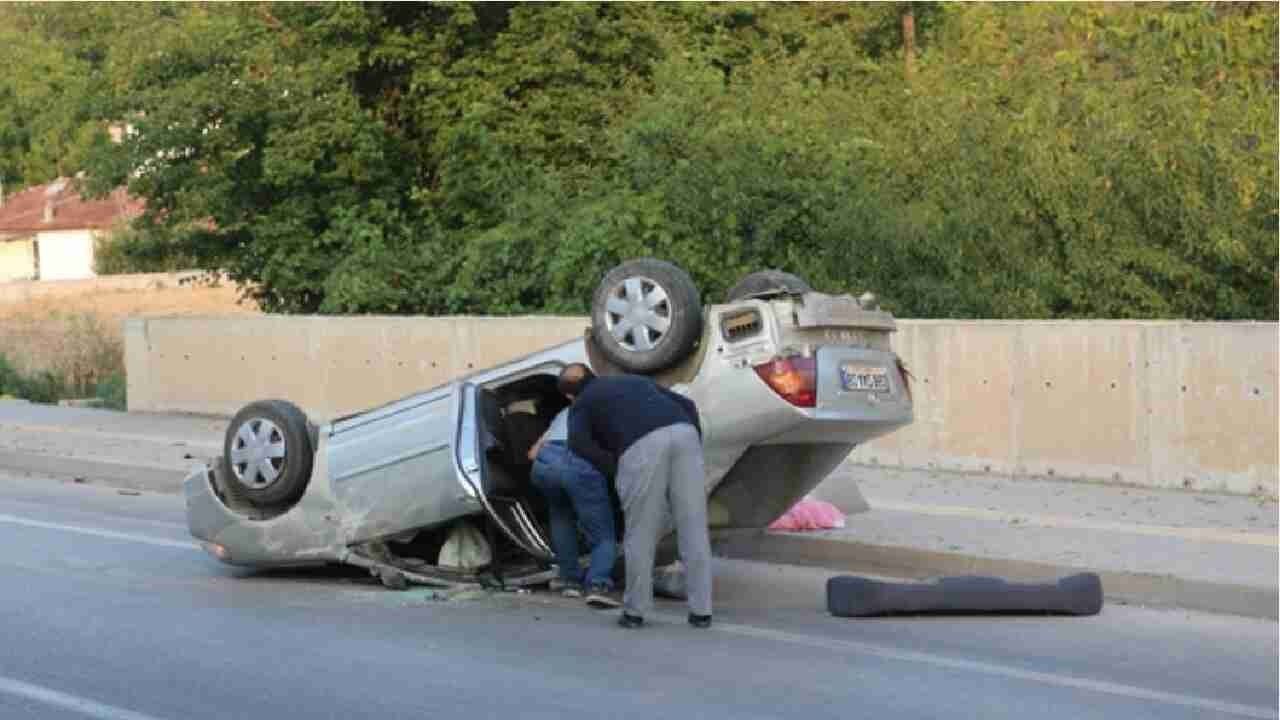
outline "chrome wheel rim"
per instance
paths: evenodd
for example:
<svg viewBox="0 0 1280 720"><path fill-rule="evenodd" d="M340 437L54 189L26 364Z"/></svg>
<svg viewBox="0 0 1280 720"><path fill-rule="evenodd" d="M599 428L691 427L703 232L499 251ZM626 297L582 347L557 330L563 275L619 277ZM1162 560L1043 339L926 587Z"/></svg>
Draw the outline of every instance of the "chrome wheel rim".
<svg viewBox="0 0 1280 720"><path fill-rule="evenodd" d="M604 317L606 328L620 347L631 352L649 352L659 345L666 336L670 325L672 309L666 290L651 278L636 276L627 278L610 289L605 306Z"/></svg>
<svg viewBox="0 0 1280 720"><path fill-rule="evenodd" d="M282 476L286 454L286 440L280 428L266 418L253 418L241 424L235 435L230 454L230 464L237 479L246 487L258 490L264 489L274 484Z"/></svg>

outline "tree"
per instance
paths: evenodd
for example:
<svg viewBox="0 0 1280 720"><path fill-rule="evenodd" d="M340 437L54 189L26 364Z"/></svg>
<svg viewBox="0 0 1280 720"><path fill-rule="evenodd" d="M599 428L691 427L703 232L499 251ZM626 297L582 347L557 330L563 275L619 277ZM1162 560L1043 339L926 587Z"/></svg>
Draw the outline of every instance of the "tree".
<svg viewBox="0 0 1280 720"><path fill-rule="evenodd" d="M61 175L72 175L82 166L86 150L105 129L95 122L92 99L94 68L89 57L74 52L75 47L49 42L48 27L55 24L53 17L65 14L55 7L0 5L0 62L7 68L22 68L21 72L0 73L0 182L7 185L6 191L51 180Z"/></svg>
<svg viewBox="0 0 1280 720"><path fill-rule="evenodd" d="M138 253L192 257L247 284L267 309L289 312L575 312L583 310L594 278L628 254L656 253L686 264L711 298L747 270L779 265L834 291L873 289L904 316L1276 318L1277 146L1277 7L1263 4L912 4L476 4L0 5L0 55L48 71L0 77L0 181L28 185L87 162L100 191L125 181L149 206L136 234ZM101 128L123 118L136 130L121 147L103 142Z"/></svg>

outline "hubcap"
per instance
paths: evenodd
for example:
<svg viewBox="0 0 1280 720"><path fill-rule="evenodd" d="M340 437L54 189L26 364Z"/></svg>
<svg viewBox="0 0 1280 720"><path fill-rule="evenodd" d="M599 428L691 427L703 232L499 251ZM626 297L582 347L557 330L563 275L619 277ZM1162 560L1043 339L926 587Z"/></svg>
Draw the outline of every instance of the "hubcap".
<svg viewBox="0 0 1280 720"><path fill-rule="evenodd" d="M643 277L630 277L613 287L609 292L605 310L606 328L621 347L631 352L642 352L651 350L661 343L669 328L672 310L666 291L653 280Z"/></svg>
<svg viewBox="0 0 1280 720"><path fill-rule="evenodd" d="M248 488L265 489L277 481L282 473L285 461L286 449L285 439L280 429L269 420L262 418L253 418L240 425L232 445L230 463L235 476Z"/></svg>

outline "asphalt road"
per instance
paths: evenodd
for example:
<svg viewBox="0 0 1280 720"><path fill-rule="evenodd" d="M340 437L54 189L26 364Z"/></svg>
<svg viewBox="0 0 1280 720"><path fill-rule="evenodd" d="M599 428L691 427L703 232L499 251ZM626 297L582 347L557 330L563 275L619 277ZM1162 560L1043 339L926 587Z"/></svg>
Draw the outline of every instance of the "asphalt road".
<svg viewBox="0 0 1280 720"><path fill-rule="evenodd" d="M931 617L841 620L822 612L822 571L718 560L716 626L707 632L688 628L680 604L664 604L649 628L631 632L613 626L613 616L549 595L485 594L463 600L434 601L426 591L391 592L350 571L252 573L223 566L199 551L186 533L180 496L125 495L110 489L0 474L0 718L102 718L113 720L304 717L309 718L537 717L708 718L1134 718L1277 717L1277 624L1270 621L1110 605L1097 617Z"/></svg>

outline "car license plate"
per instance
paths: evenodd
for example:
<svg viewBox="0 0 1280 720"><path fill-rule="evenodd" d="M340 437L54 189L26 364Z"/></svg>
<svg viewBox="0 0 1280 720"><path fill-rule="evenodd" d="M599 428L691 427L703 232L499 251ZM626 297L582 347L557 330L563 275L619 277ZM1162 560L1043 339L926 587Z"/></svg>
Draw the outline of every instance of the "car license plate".
<svg viewBox="0 0 1280 720"><path fill-rule="evenodd" d="M889 392L889 383L886 368L859 365L848 363L842 363L839 369L842 387L848 391Z"/></svg>

